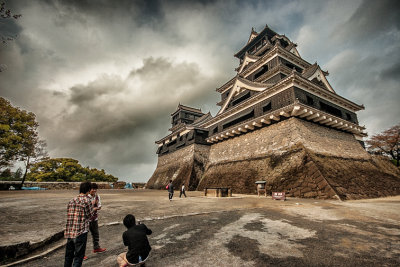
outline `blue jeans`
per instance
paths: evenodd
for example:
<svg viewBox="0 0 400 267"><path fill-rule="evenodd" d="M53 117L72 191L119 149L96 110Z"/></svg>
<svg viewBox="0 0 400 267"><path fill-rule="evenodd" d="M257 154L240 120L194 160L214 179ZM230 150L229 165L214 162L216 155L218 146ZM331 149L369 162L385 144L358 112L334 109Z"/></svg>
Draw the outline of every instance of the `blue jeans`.
<svg viewBox="0 0 400 267"><path fill-rule="evenodd" d="M87 232L80 235L75 238L68 238L66 246L66 250L65 257L64 267L71 267L73 263L73 267L78 267L82 266L83 258L85 254L87 239Z"/></svg>

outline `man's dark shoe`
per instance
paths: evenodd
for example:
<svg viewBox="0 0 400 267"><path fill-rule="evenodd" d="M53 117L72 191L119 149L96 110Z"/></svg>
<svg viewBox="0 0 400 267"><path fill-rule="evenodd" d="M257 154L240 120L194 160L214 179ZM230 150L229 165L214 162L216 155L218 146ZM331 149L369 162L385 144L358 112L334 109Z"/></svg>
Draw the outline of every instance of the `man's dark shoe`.
<svg viewBox="0 0 400 267"><path fill-rule="evenodd" d="M94 249L93 252L94 253L101 253L107 250L105 249L107 248L96 248L98 249Z"/></svg>

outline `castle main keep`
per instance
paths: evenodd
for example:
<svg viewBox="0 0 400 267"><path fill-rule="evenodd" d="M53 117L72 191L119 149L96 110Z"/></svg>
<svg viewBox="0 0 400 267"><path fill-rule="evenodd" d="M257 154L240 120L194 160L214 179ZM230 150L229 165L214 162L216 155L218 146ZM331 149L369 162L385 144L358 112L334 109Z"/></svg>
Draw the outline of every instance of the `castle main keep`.
<svg viewBox="0 0 400 267"><path fill-rule="evenodd" d="M209 113L204 113L199 109L179 104L177 110L171 114L171 133L156 142L158 158L157 168L147 183L147 188L163 189L171 178L176 186L184 184L191 190L202 190L207 187L228 187L237 193L254 193L256 189L255 182L261 180L266 181L267 192L284 191L288 196L318 198L356 199L400 194L400 172L387 160L372 156L364 150L362 139L366 136L365 128L359 125L356 113L365 107L338 95L327 80L328 72L321 69L317 63L312 64L302 59L294 43L285 36L278 34L267 26L260 33L252 30L246 45L234 55L239 59L239 65L236 69L237 75L216 90L222 96L218 103L220 110L214 117Z"/></svg>

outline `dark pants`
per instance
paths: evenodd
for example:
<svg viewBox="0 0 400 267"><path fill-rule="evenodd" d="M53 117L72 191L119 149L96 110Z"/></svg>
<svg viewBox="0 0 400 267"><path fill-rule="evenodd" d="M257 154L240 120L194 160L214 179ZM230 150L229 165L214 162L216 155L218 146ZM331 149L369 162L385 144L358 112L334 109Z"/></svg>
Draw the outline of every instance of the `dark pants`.
<svg viewBox="0 0 400 267"><path fill-rule="evenodd" d="M186 198L185 190L181 190L180 192L180 196L179 197L183 196L181 195L183 194Z"/></svg>
<svg viewBox="0 0 400 267"><path fill-rule="evenodd" d="M93 245L93 249L97 249L100 248L99 241L99 236L98 221L96 220L91 222L90 221L89 229L92 235Z"/></svg>
<svg viewBox="0 0 400 267"><path fill-rule="evenodd" d="M172 200L174 192L173 194L173 192L169 192L169 200Z"/></svg>
<svg viewBox="0 0 400 267"><path fill-rule="evenodd" d="M68 238L66 246L66 250L65 257L64 267L72 267L70 266L78 267L82 266L83 258L85 254L87 239L87 232L80 235L75 238Z"/></svg>

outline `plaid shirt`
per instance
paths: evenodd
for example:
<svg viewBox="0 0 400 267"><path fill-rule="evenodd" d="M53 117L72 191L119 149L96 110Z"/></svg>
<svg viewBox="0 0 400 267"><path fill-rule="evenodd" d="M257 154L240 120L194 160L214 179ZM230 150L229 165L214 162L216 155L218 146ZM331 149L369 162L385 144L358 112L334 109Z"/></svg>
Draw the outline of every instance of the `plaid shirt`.
<svg viewBox="0 0 400 267"><path fill-rule="evenodd" d="M64 236L66 238L74 238L86 232L88 232L89 228L89 221L93 214L93 208L90 202L90 198L88 196L80 194L68 203L67 212L67 222L65 231Z"/></svg>

